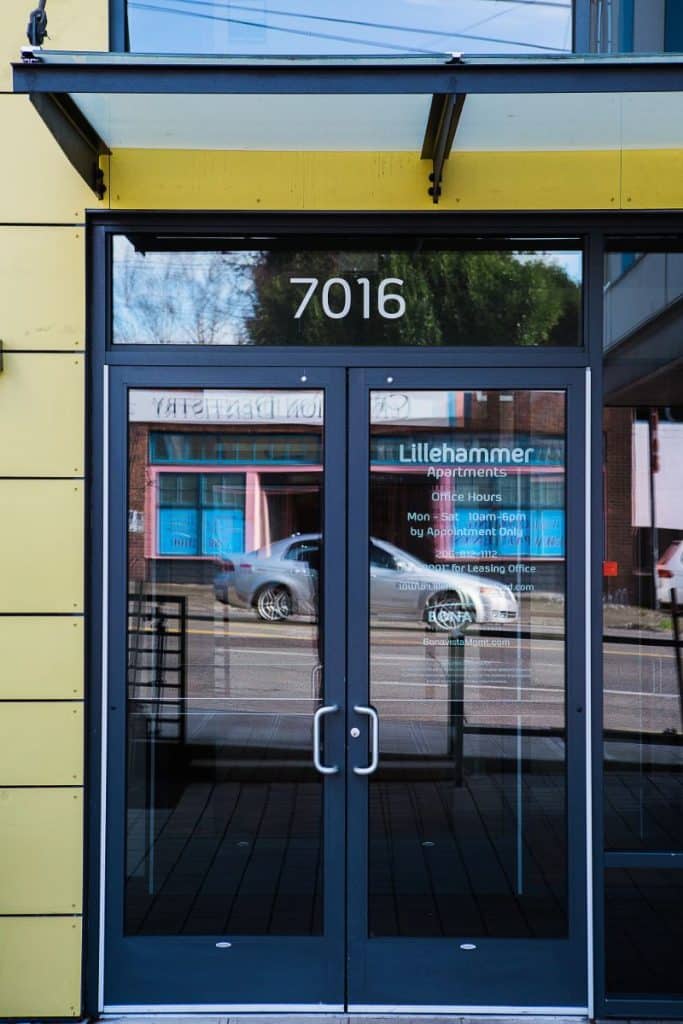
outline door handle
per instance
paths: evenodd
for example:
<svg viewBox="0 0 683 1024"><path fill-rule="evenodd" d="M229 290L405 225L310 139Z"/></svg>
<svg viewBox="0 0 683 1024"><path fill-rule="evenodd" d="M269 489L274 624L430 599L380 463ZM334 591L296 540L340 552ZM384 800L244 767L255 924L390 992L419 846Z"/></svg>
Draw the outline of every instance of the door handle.
<svg viewBox="0 0 683 1024"><path fill-rule="evenodd" d="M320 724L324 716L339 711L339 705L320 706L315 712L313 718L313 760L314 766L319 773L323 775L329 775L337 773L339 769L338 765L328 766L322 764L321 757L321 745Z"/></svg>
<svg viewBox="0 0 683 1024"><path fill-rule="evenodd" d="M365 767L354 767L353 772L358 775L365 776L373 774L377 769L379 762L379 721L377 712L373 707L369 706L354 705L354 711L359 714L369 717L371 721L371 757L370 764Z"/></svg>

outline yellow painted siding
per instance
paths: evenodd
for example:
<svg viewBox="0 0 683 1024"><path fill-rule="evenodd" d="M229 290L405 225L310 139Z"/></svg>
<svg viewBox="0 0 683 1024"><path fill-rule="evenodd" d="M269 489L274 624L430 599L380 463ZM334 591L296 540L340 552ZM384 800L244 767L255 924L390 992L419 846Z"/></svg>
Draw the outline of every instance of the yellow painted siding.
<svg viewBox="0 0 683 1024"><path fill-rule="evenodd" d="M623 194L623 206L627 209L683 209L683 150L667 150L658 152L656 161L653 160L652 152L647 150L624 150L622 156Z"/></svg>
<svg viewBox="0 0 683 1024"><path fill-rule="evenodd" d="M0 650L2 654L2 671L0 675L0 700L73 699L83 697L83 651L84 623L82 617L60 616L0 616Z"/></svg>
<svg viewBox="0 0 683 1024"><path fill-rule="evenodd" d="M0 446L0 476L70 477L84 474L84 355L6 353L4 360L4 368L0 378L0 437L21 439L21 443Z"/></svg>
<svg viewBox="0 0 683 1024"><path fill-rule="evenodd" d="M0 1015L10 1017L72 1017L80 1015L81 919L74 917L0 917Z"/></svg>
<svg viewBox="0 0 683 1024"><path fill-rule="evenodd" d="M620 201L620 151L587 152L453 153L446 166L443 196L436 208L427 192L430 163L413 153L263 152L120 150L113 152L110 163L111 201L112 208L136 208L199 209L418 210L433 211L486 209L617 209Z"/></svg>
<svg viewBox="0 0 683 1024"><path fill-rule="evenodd" d="M0 334L6 350L69 350L84 348L84 310L85 264L84 230L67 227L10 227L0 227L0 308L2 312Z"/></svg>
<svg viewBox="0 0 683 1024"><path fill-rule="evenodd" d="M0 704L0 787L27 786L79 786L83 780L83 702L58 701L48 702L8 702Z"/></svg>
<svg viewBox="0 0 683 1024"><path fill-rule="evenodd" d="M83 484L77 481L47 480L0 480L0 564L2 568L2 583L0 589L0 612L56 612L75 613L83 610L83 543Z"/></svg>
<svg viewBox="0 0 683 1024"><path fill-rule="evenodd" d="M0 915L81 913L82 905L83 790L79 789L61 788L0 789L0 834L3 838L0 848Z"/></svg>
<svg viewBox="0 0 683 1024"><path fill-rule="evenodd" d="M52 223L83 224L85 208L105 207L105 203L100 203L75 171L26 97L0 94L0 137L3 141L2 159L0 163L0 222L41 224Z"/></svg>

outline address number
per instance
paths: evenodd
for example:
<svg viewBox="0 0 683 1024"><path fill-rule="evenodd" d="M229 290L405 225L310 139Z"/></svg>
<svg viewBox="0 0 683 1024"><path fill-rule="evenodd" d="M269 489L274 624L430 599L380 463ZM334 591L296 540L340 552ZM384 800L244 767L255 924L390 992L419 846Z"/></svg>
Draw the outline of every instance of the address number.
<svg viewBox="0 0 683 1024"><path fill-rule="evenodd" d="M324 315L331 319L342 319L349 315L353 305L354 297L351 285L345 278L333 277L323 282L321 290L321 304ZM387 291L390 286L402 287L404 280L396 278L386 278L379 282L376 294L376 308L380 316L389 320L397 319L403 316L406 310L405 300L400 293ZM291 277L290 284L307 286L307 290L294 316L295 320L301 318L320 284L320 279L313 277ZM360 286L360 300L362 304L362 318L368 320L371 316L371 284L369 278L361 277L354 282Z"/></svg>

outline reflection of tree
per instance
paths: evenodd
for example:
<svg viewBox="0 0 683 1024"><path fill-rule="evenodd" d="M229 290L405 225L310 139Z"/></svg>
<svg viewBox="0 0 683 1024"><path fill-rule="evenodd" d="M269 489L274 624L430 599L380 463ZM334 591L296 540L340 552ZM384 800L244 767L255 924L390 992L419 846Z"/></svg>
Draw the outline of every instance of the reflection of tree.
<svg viewBox="0 0 683 1024"><path fill-rule="evenodd" d="M541 254L522 255L501 251L412 251L374 252L271 250L255 251L135 252L128 239L118 236L114 247L114 339L118 342L159 344L352 345L569 345L577 343L581 289L560 266L545 261ZM348 280L352 298L348 315L336 319L325 315L321 303L322 285L332 277ZM385 320L377 310L378 286L386 278L401 279L403 286L390 286L388 294L400 291L407 305L404 316ZM296 277L318 278L320 284L299 320L293 316L305 293L305 286L290 283ZM369 306L364 320L362 290L357 278L369 280ZM329 303L336 310L343 300L338 283Z"/></svg>
<svg viewBox="0 0 683 1024"><path fill-rule="evenodd" d="M268 253L253 269L255 290L253 314L246 323L253 344L353 345L362 340L370 344L425 345L546 345L577 344L580 290L561 267L531 256L520 260L511 252L462 252L458 251L396 252L375 254L339 252L273 252ZM292 315L303 295L302 285L294 290L289 277L317 277L322 283L333 276L347 279L352 287L353 301L347 317L333 320L323 314L319 288L299 321ZM401 292L406 302L406 314L398 320L383 320L375 310L378 283L389 276L404 280ZM371 321L364 320L358 277L368 277L371 283Z"/></svg>
<svg viewBox="0 0 683 1024"><path fill-rule="evenodd" d="M117 239L114 281L114 337L116 342L162 344L167 342L206 345L244 343L243 328L245 314L251 313L250 286L254 253L184 252L137 254L123 240Z"/></svg>

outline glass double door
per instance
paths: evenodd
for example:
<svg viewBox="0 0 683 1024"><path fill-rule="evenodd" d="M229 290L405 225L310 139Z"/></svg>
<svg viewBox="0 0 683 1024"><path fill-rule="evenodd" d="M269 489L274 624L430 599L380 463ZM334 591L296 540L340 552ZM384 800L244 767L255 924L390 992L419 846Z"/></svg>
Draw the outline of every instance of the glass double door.
<svg viewBox="0 0 683 1024"><path fill-rule="evenodd" d="M109 521L108 738L104 1005L108 1007L355 1009L478 1007L582 1009L586 1005L585 522L584 378L573 371L374 370L116 369L111 371Z"/></svg>

